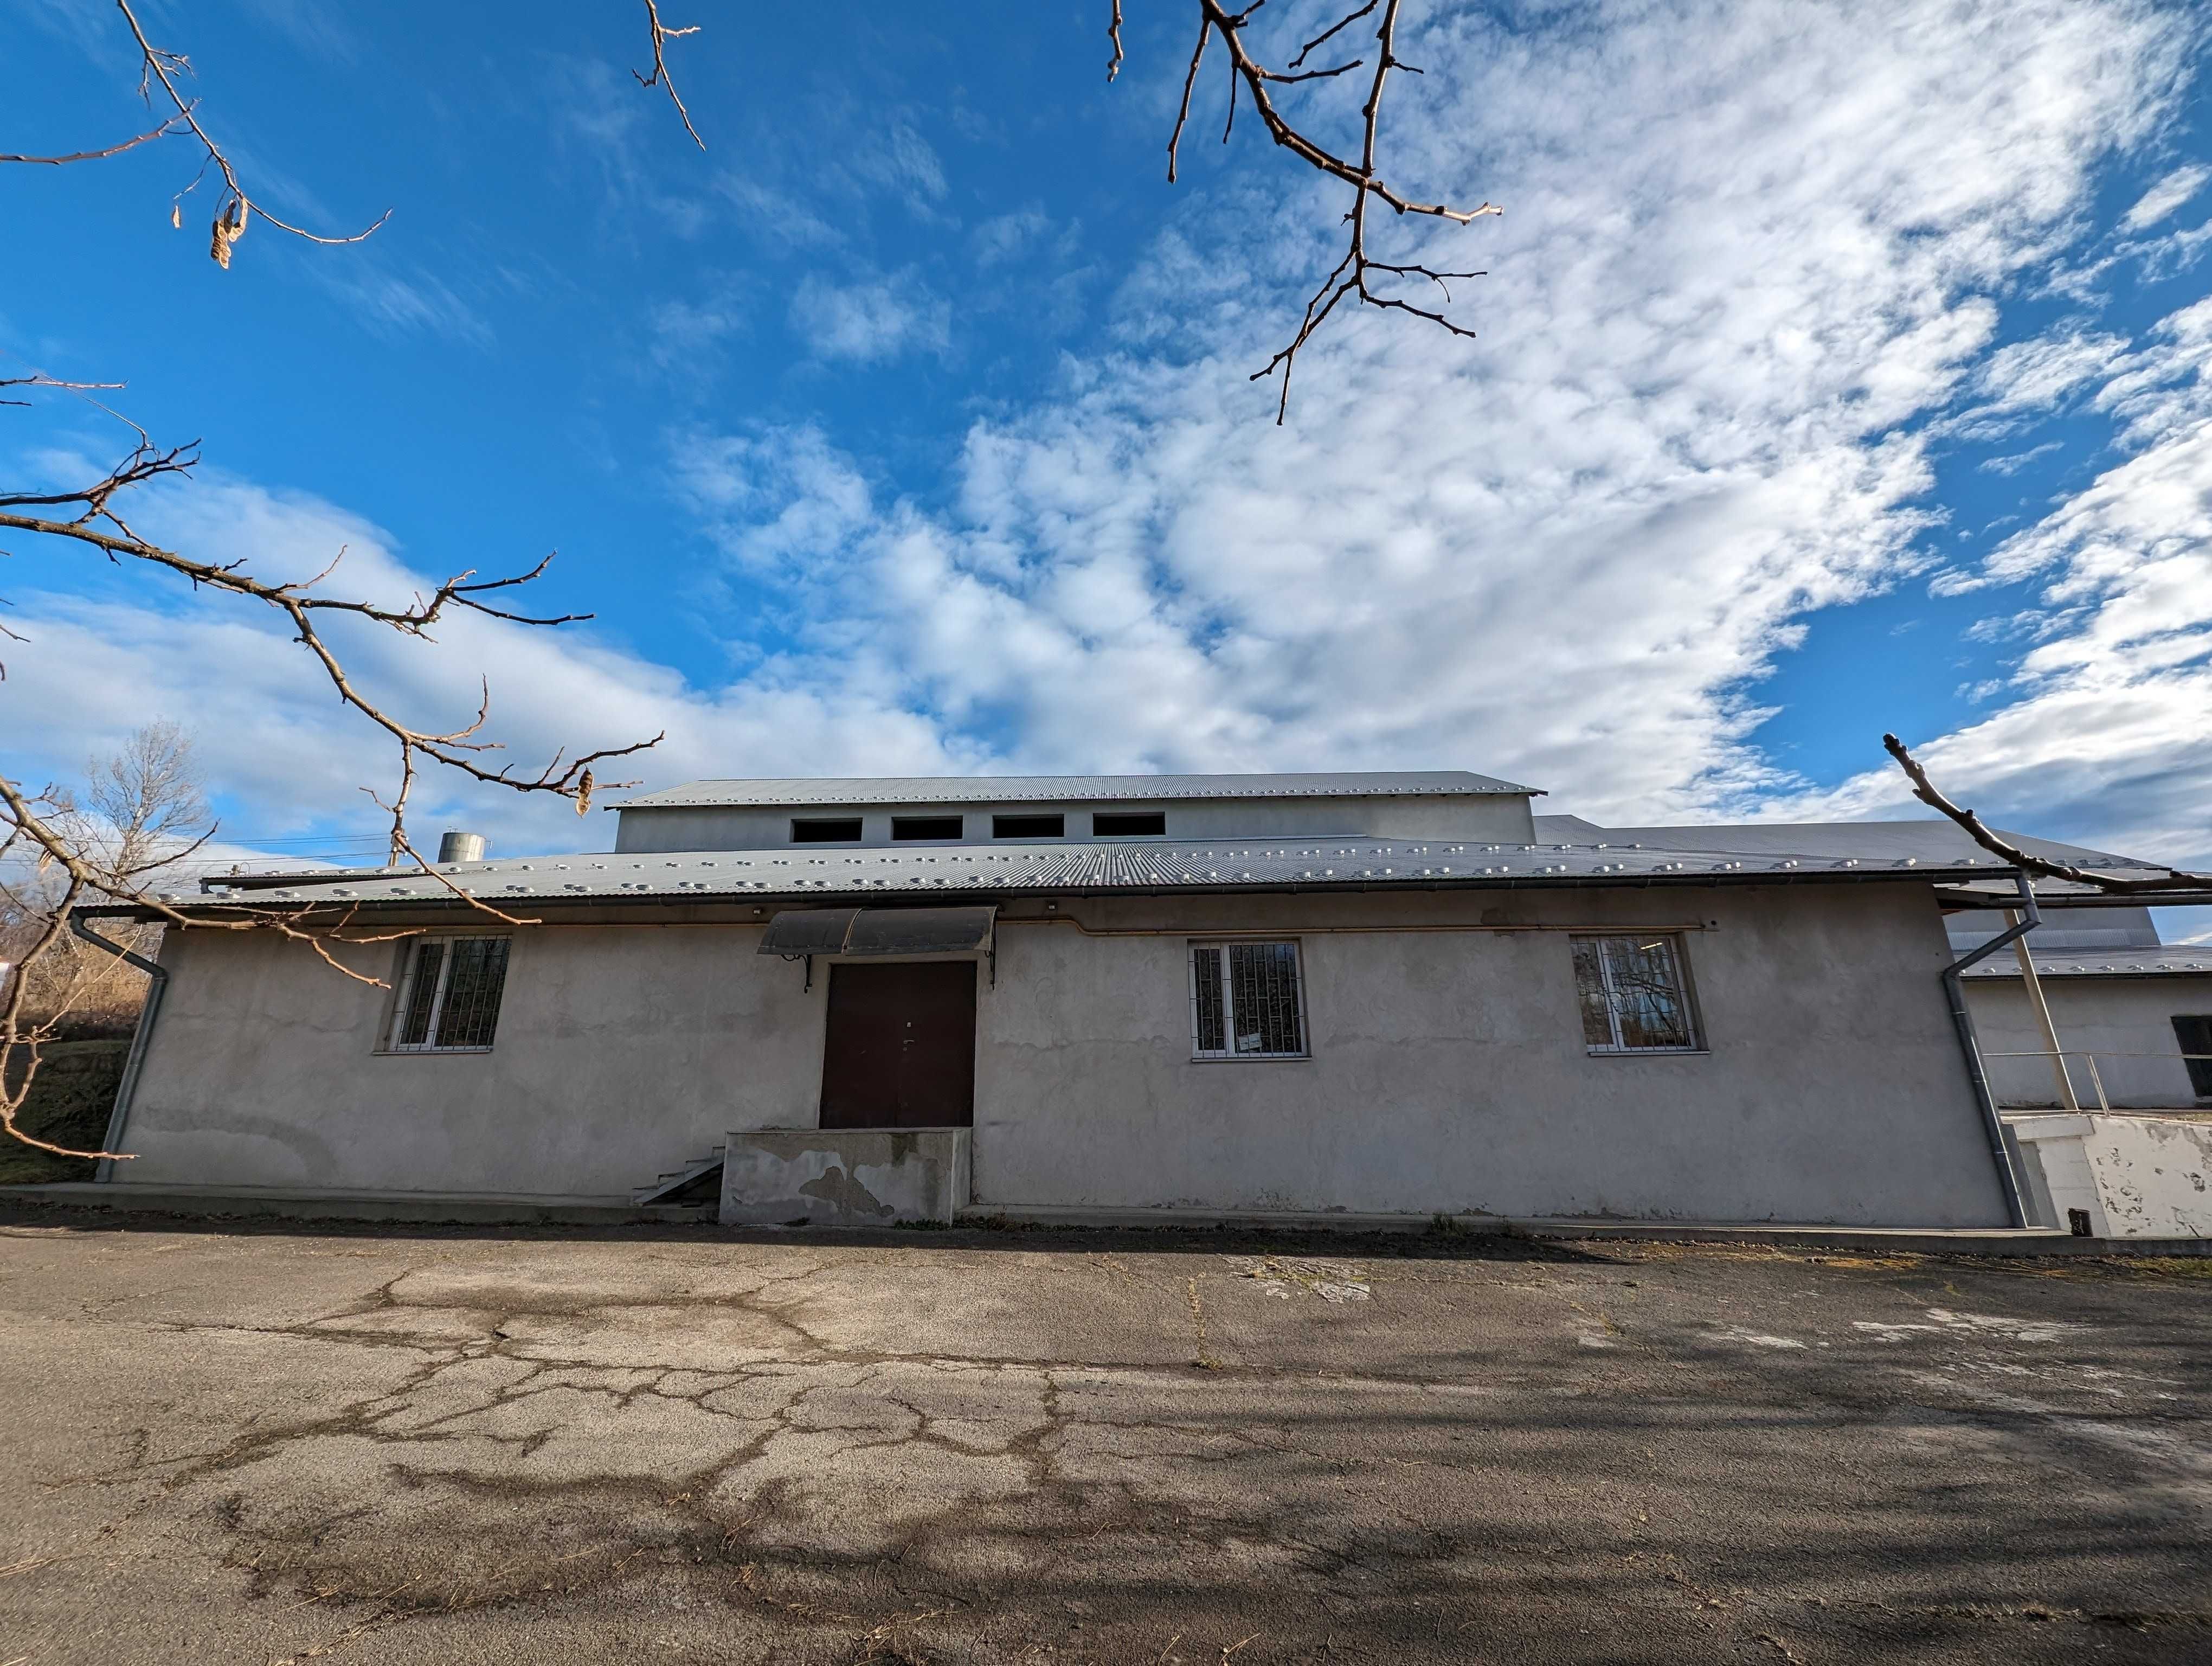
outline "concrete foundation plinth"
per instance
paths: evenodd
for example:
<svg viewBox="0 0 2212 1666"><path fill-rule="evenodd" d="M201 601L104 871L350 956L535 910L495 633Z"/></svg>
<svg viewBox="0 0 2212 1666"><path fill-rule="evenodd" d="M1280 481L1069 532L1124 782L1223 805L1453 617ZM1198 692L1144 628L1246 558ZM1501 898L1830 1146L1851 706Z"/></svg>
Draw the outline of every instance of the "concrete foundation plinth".
<svg viewBox="0 0 2212 1666"><path fill-rule="evenodd" d="M900 1221L933 1220L949 1225L969 1197L969 1131L964 1128L901 1130L777 1129L733 1132L727 1135L720 1217L722 1225L889 1225Z"/></svg>

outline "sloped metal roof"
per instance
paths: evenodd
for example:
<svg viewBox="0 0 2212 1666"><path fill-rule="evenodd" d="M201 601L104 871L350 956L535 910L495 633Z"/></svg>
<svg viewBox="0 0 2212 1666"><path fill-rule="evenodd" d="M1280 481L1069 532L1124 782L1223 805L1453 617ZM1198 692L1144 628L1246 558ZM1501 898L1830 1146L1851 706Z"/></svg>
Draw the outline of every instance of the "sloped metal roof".
<svg viewBox="0 0 2212 1666"><path fill-rule="evenodd" d="M2039 977L2050 978L2157 976L2179 974L2212 976L2212 944L2132 945L2096 949L2071 948L2035 952L2031 959ZM2008 947L1962 973L1966 979L2019 979L2021 976L2015 956Z"/></svg>
<svg viewBox="0 0 2212 1666"><path fill-rule="evenodd" d="M1424 797L1498 794L1529 795L1540 791L1467 771L1424 771L1175 775L830 778L757 778L697 781L634 797L611 806L615 809L736 806L770 808L865 805L962 805L1032 801L1073 802L1305 797Z"/></svg>
<svg viewBox="0 0 2212 1666"><path fill-rule="evenodd" d="M1538 834L1571 842L1706 851L1723 850L1756 855L1792 855L1808 860L1856 856L1863 859L1912 857L1924 862L1976 856L1989 863L1995 860L1955 824L1945 818L1823 823L1771 823L1602 827L1573 816L1535 817ZM2164 872L2159 866L2138 858L1996 829L1999 836L2033 855L2097 870Z"/></svg>
<svg viewBox="0 0 2212 1666"><path fill-rule="evenodd" d="M456 891L495 904L635 901L660 903L837 897L1194 892L1859 881L1910 878L1940 883L1984 879L2010 872L1989 857L1932 865L1911 858L1814 860L1617 847L1345 838L951 847L811 853L800 849L558 856L439 865L435 876L398 868L251 877L224 894L162 893L174 905L196 908L278 907L337 903L356 908L458 903Z"/></svg>

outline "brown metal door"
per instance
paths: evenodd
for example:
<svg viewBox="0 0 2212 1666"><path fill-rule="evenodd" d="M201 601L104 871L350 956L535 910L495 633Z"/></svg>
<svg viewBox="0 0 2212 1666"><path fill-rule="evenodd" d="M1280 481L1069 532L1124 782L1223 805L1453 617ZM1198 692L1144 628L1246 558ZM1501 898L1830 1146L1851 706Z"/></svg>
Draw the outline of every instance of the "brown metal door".
<svg viewBox="0 0 2212 1666"><path fill-rule="evenodd" d="M933 1128L972 1125L976 987L975 963L963 960L872 964L841 962L830 967L820 1125L825 1128Z"/></svg>

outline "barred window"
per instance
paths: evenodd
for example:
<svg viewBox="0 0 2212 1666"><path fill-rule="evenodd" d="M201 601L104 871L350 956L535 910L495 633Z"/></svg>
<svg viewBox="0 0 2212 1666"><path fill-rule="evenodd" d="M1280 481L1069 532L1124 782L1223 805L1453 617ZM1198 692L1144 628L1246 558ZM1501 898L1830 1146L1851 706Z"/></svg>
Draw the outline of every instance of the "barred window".
<svg viewBox="0 0 2212 1666"><path fill-rule="evenodd" d="M1194 1051L1198 1058L1291 1058L1306 1056L1297 943L1286 941L1193 945L1191 950Z"/></svg>
<svg viewBox="0 0 2212 1666"><path fill-rule="evenodd" d="M1590 935L1571 939L1585 1043L1592 1052L1682 1051L1698 1049L1680 941L1672 935Z"/></svg>
<svg viewBox="0 0 2212 1666"><path fill-rule="evenodd" d="M410 945L394 1012L390 1047L398 1051L486 1050L493 1044L511 941L506 936L423 938Z"/></svg>

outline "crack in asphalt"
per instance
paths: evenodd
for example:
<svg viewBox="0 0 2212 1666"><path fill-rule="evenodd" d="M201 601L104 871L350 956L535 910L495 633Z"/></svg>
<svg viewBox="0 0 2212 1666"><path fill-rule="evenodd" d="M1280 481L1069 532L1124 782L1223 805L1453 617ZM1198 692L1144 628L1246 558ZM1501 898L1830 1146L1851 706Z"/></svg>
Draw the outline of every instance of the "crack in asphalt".
<svg viewBox="0 0 2212 1666"><path fill-rule="evenodd" d="M253 1414L222 1441L164 1454L151 1423L118 1432L112 1465L38 1482L43 1487L146 1486L107 1534L169 1502L172 1554L197 1555L195 1523L211 1523L252 1597L292 1588L307 1608L351 1607L346 1626L295 1657L324 1654L395 1620L661 1583L840 1636L879 1657L952 1614L986 1630L1014 1601L987 1578L933 1566L963 1547L1013 1547L1034 1581L1084 1578L1145 1546L1187 1565L1304 1582L1321 1610L1368 1615L1382 1594L1412 1613L1473 1560L1512 1566L1534 1553L1428 1520L1430 1493L1510 1458L1509 1437L1547 1427L1572 1443L1586 1402L1639 1384L1611 1426L1666 1431L1670 1412L1703 1410L1723 1385L1739 1432L1866 1431L1889 1420L2029 1442L2082 1469L2170 1466L2203 1447L2201 1417L2150 1415L2110 1400L2078 1412L1971 1381L1914 1384L1940 1341L1946 1371L1987 1361L2032 1375L2017 1339L1918 1336L1829 1351L1856 1372L1830 1382L1714 1329L1755 1315L1726 1290L1689 1293L1624 1328L1611 1304L1638 1299L1619 1267L1506 1276L1476 1268L1388 1267L1387 1286L1410 1292L1455 1284L1515 1294L1501 1315L1572 1344L1570 1314L1632 1344L1643 1362L1601 1352L1522 1365L1492 1344L1479 1382L1439 1337L1438 1371L1322 1368L1262 1353L1266 1323L1298 1301L1259 1300L1250 1269L1304 1267L1242 1254L1192 1276L1188 1262L1139 1269L1111 1252L1061 1258L1093 1291L1146 1292L1152 1344L1194 1337L1198 1365L860 1346L830 1334L852 1290L929 1262L906 1250L765 1267L662 1262L692 1274L671 1290L575 1292L535 1284L521 1272L445 1253L412 1263L313 1317L278 1323L118 1313L188 1286L173 1284L81 1304L76 1321L91 1331L298 1341L347 1351L381 1380L312 1416ZM1805 1596L1754 1593L1647 1544L1666 1492L1645 1479L1582 1486L1569 1475L1555 1490L1589 1518L1577 1541L1720 1644L1796 1660L1805 1628L1843 1623ZM2067 1623L2174 1629L2208 1623L2194 1607L1868 1604L1899 1623ZM1462 1418L1485 1407L1489 1443L1465 1453L1300 1438L1319 1417L1387 1423ZM337 1488L359 1460L321 1443L360 1442L385 1481L373 1505L293 1493L301 1474ZM872 1476L890 1490L867 1534L826 1539L823 1497L865 1496ZM2185 1462L2163 1505L2203 1526L2203 1481ZM479 1539L409 1544L397 1523L471 1524ZM1885 1266L1881 1286L1925 1305L1924 1272ZM1322 1487L1328 1511L1281 1510L1285 1487ZM1331 1310L1330 1323L1376 1319L1389 1292L1376 1281L1374 1301ZM1273 1411L1251 1395L1289 1391L1326 1410ZM759 1334L735 1339L705 1324L740 1317ZM833 1468L860 1493L813 1491ZM2146 1385L2179 1378L2078 1366ZM1752 1341L1790 1326L1767 1312ZM1547 1588L1528 1571L1491 1580ZM710 1348L749 1357L702 1365ZM2036 1319L2021 1335L2060 1335Z"/></svg>

